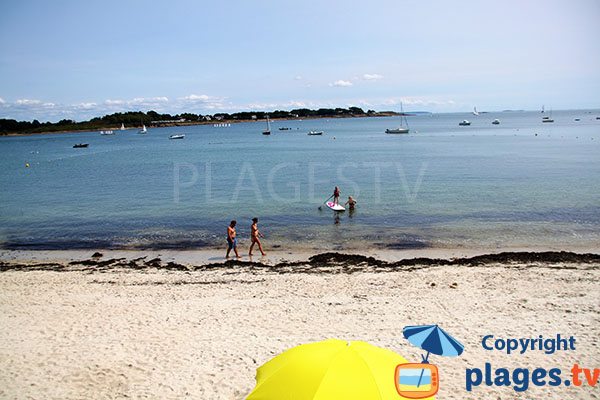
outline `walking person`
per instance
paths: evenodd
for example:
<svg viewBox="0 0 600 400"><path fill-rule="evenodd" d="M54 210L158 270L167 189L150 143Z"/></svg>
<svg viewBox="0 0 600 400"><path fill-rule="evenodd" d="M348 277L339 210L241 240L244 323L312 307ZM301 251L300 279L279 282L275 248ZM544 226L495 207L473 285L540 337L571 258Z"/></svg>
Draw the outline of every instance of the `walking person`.
<svg viewBox="0 0 600 400"><path fill-rule="evenodd" d="M258 217L257 219L256 217L252 219L253 223L251 227L251 245L249 251L249 255L251 256L253 255L252 251L255 244L258 244L259 249L261 253L263 256L267 254L263 250L259 237L264 237L260 232L257 225L258 221Z"/></svg>
<svg viewBox="0 0 600 400"><path fill-rule="evenodd" d="M231 250L233 249L235 253L237 258L240 258L237 248L236 230L235 228L236 224L236 220L232 220L230 224L227 229L227 235L228 249L226 255L226 259L229 259L229 255Z"/></svg>

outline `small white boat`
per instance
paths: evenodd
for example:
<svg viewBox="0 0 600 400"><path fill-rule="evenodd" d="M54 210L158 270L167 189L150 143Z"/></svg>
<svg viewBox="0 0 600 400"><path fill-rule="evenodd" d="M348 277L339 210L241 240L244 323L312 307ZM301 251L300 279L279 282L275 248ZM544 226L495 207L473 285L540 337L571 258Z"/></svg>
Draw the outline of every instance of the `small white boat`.
<svg viewBox="0 0 600 400"><path fill-rule="evenodd" d="M491 122L493 123L491 124L498 125L500 124L500 120L499 119L495 119Z"/></svg>
<svg viewBox="0 0 600 400"><path fill-rule="evenodd" d="M120 130L123 130L121 131L125 130L125 128L124 123L122 123Z"/></svg>
<svg viewBox="0 0 600 400"><path fill-rule="evenodd" d="M459 123L459 126L470 126L471 124L471 122L467 120L463 120L463 121Z"/></svg>
<svg viewBox="0 0 600 400"><path fill-rule="evenodd" d="M474 108L473 115L478 116L479 114L479 113L476 108L475 106Z"/></svg>
<svg viewBox="0 0 600 400"><path fill-rule="evenodd" d="M105 130L107 131L100 131L100 135L115 135L114 131L110 130Z"/></svg>
<svg viewBox="0 0 600 400"><path fill-rule="evenodd" d="M178 135L173 135L169 136L169 139L184 139L185 135L184 134L180 134Z"/></svg>
<svg viewBox="0 0 600 400"><path fill-rule="evenodd" d="M323 133L323 131L311 131L307 134L313 136L318 135L322 135Z"/></svg>
<svg viewBox="0 0 600 400"><path fill-rule="evenodd" d="M147 134L147 129L143 123L143 126L141 130L136 133L140 134Z"/></svg>
<svg viewBox="0 0 600 400"><path fill-rule="evenodd" d="M263 135L270 135L271 133L270 122L268 114L267 117L267 129L263 131L262 132Z"/></svg>

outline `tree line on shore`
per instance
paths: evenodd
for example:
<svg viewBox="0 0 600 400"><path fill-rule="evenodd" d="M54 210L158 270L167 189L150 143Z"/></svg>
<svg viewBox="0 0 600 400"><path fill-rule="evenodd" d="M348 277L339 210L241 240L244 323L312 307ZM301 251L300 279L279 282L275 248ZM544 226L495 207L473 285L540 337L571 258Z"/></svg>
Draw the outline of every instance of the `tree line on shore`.
<svg viewBox="0 0 600 400"><path fill-rule="evenodd" d="M219 113L208 115L185 113L175 115L158 113L154 111L143 112L139 111L135 112L115 113L101 117L96 117L89 120L80 122L64 119L55 123L34 121L17 121L13 119L0 119L0 135L15 134L94 130L107 129L118 129L122 124L128 127L160 125L209 122L232 122L246 120L264 120L268 116L273 119L306 118L337 117L343 117L377 115L378 113L373 110L365 111L357 106L348 108L322 108L315 110L304 108L289 111L277 110L270 112L259 111L255 112Z"/></svg>

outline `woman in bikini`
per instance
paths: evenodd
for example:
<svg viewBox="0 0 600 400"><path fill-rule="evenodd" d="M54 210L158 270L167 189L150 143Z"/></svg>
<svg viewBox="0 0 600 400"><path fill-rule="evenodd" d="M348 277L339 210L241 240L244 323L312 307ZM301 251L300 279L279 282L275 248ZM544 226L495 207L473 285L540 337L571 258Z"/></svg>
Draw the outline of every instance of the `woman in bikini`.
<svg viewBox="0 0 600 400"><path fill-rule="evenodd" d="M263 256L267 254L263 250L259 237L264 237L259 231L257 226L258 218L254 218L252 219L253 223L251 227L251 245L249 251L249 255L251 256L254 245L257 244L261 253Z"/></svg>

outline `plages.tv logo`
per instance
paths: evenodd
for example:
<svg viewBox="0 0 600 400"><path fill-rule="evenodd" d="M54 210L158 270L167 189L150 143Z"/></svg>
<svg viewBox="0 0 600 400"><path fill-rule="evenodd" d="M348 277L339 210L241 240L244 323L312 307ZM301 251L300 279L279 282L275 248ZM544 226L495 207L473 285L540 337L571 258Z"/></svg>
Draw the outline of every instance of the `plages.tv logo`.
<svg viewBox="0 0 600 400"><path fill-rule="evenodd" d="M503 367L493 368L491 363L485 363L483 370L479 368L467 368L466 373L466 390L470 392L476 387L482 385L512 387L517 392L525 392L531 385L555 387L562 385L568 387L572 385L579 387L585 385L595 387L600 377L600 368L582 368L577 362L567 366L571 374L563 374L562 368L519 368L511 369ZM486 351L499 351L504 352L508 355L522 355L528 352L543 352L550 355L558 351L576 351L576 340L573 336L563 337L559 334L545 339L542 334L535 338L497 338L490 334L483 337L481 344Z"/></svg>
<svg viewBox="0 0 600 400"><path fill-rule="evenodd" d="M394 377L396 389L399 395L405 398L414 399L422 399L430 397L438 393L439 387L439 376L437 366L430 364L428 360L430 353L443 356L452 357L460 355L464 350L464 346L437 325L425 325L421 326L408 326L403 329L404 337L412 344L427 352L426 356L422 356L422 363L410 363L400 364L396 366Z"/></svg>

